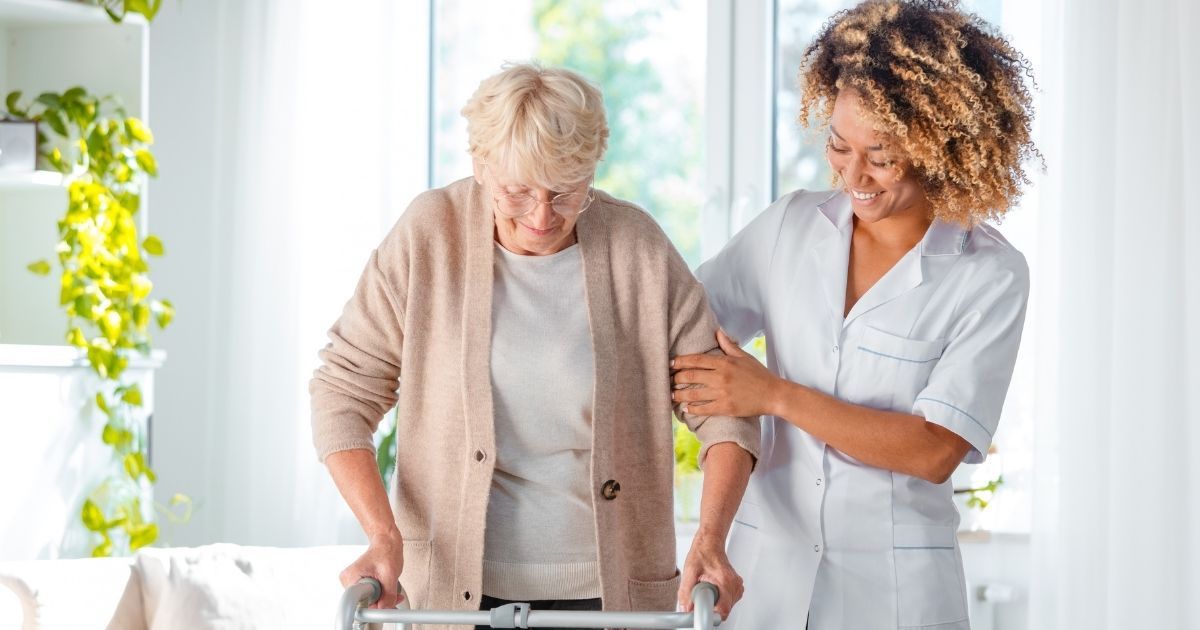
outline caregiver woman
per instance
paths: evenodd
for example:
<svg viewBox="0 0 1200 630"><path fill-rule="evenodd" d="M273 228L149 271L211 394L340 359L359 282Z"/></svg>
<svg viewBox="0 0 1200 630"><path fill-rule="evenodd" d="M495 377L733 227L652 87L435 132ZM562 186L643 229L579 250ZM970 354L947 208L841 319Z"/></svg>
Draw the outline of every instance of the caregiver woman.
<svg viewBox="0 0 1200 630"><path fill-rule="evenodd" d="M718 334L727 357L685 356L674 360L676 386L700 385L674 394L693 414L765 415L761 457L731 532L728 557L745 578L746 596L723 629L801 627L807 610L809 630L909 628L964 629L969 627L962 563L954 534L959 521L948 479L960 462L982 462L993 438L1017 355L1029 288L1026 260L986 220L1000 218L1018 200L1025 159L1038 156L1030 137L1032 114L1024 58L980 19L958 11L950 2L868 1L835 16L806 51L803 64L801 122L814 114L828 134L827 159L836 175L837 191L794 191L773 204L697 272L724 329L741 341L765 332L769 370Z"/></svg>

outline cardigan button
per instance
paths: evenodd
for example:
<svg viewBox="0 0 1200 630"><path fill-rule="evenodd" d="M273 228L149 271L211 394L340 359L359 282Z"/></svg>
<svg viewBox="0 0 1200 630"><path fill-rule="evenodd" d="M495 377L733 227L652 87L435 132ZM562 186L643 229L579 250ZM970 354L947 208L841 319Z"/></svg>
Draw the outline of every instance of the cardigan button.
<svg viewBox="0 0 1200 630"><path fill-rule="evenodd" d="M485 453L481 450L477 450L474 454L474 459L478 462L482 462L485 458Z"/></svg>
<svg viewBox="0 0 1200 630"><path fill-rule="evenodd" d="M621 488L620 484L614 480L608 480L603 484L601 492L603 498L607 500L612 500L616 498Z"/></svg>
<svg viewBox="0 0 1200 630"><path fill-rule="evenodd" d="M464 590L463 595L464 600L469 601L471 600L472 596L471 592L469 591L465 591Z"/></svg>

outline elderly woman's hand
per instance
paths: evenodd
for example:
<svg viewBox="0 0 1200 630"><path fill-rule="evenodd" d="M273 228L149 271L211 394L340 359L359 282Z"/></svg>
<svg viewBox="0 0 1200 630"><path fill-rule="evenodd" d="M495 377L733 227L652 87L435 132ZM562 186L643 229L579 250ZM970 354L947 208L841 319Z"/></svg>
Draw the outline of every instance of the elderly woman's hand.
<svg viewBox="0 0 1200 630"><path fill-rule="evenodd" d="M691 594L696 584L702 581L715 585L718 590L718 598L715 609L722 619L728 618L731 609L742 597L744 590L742 578L735 571L729 561L724 548L724 541L709 537L699 533L694 540L687 556L681 576L680 589L677 596L683 612L691 612L694 607Z"/></svg>
<svg viewBox="0 0 1200 630"><path fill-rule="evenodd" d="M701 415L754 416L773 413L778 392L783 382L756 359L744 351L720 329L717 333L718 344L726 357L703 354L684 355L672 359L671 366L674 371L672 400L684 404L683 411Z"/></svg>
<svg viewBox="0 0 1200 630"><path fill-rule="evenodd" d="M366 577L376 578L383 586L383 592L378 602L370 607L375 608L393 608L401 601L398 590L398 580L403 568L403 541L399 531L370 539L368 548L357 560L341 572L340 580L344 588L354 584Z"/></svg>

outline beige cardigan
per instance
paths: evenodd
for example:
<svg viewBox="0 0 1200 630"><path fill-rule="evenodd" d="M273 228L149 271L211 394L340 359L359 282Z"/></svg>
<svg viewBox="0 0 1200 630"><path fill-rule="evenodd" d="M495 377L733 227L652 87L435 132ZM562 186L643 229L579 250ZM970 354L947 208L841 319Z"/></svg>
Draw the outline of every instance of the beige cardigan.
<svg viewBox="0 0 1200 630"><path fill-rule="evenodd" d="M399 401L396 475L390 489L393 512L405 541L404 585L416 608L478 610L480 595L485 521L493 471L494 427L489 360L490 356L494 218L480 186L470 178L419 195L371 257L355 292L329 333L332 342L319 354L323 362L310 384L313 438L319 458L345 449L373 449L372 435L385 412ZM591 477L603 604L607 610L673 610L678 585L673 518L673 464L669 362L672 355L714 351L716 323L702 288L656 222L643 210L598 191L596 203L576 222L584 267L585 291L595 364ZM703 443L702 456L713 443L734 441L757 458L760 426L756 420L683 415Z"/></svg>

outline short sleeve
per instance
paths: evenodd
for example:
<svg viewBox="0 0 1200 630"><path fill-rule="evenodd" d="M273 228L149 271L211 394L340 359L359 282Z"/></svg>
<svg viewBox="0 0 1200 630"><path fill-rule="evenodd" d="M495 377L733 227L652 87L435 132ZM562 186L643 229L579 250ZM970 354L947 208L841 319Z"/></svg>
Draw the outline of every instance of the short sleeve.
<svg viewBox="0 0 1200 630"><path fill-rule="evenodd" d="M763 331L771 263L787 207L797 193L785 196L771 205L730 240L720 252L697 269L696 276L703 285L711 306L720 324L731 337L745 343Z"/></svg>
<svg viewBox="0 0 1200 630"><path fill-rule="evenodd" d="M1018 252L1007 250L1014 255L1002 264L993 266L990 274L980 270L972 275L972 287L977 288L960 305L950 339L926 386L915 398L912 413L952 431L966 440L972 448L963 459L968 463L983 462L995 434L1014 368L1022 333L1029 293L1028 267Z"/></svg>

